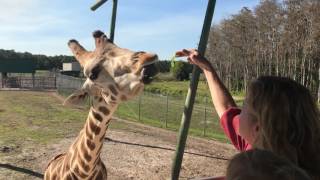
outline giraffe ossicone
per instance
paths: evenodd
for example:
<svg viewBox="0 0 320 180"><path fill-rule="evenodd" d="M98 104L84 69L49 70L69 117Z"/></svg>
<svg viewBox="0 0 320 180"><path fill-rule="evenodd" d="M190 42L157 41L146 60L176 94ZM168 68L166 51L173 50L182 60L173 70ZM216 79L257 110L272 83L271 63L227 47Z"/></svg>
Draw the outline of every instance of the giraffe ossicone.
<svg viewBox="0 0 320 180"><path fill-rule="evenodd" d="M75 92L67 98L64 104L77 104L82 101L88 96L92 96L93 102L91 107L84 127L80 132L77 138L66 152L57 156L50 161L45 172L45 180L58 179L107 179L107 171L100 157L101 150L105 134L112 116L120 102L129 100L138 95L144 89L144 84L148 84L158 72L155 63L158 59L156 54L141 51L135 52L128 49L121 48L109 41L106 35L101 31L94 31L93 36L96 48L92 51L88 51L75 40L71 40L67 43L73 54L82 67L84 74L87 78L81 89Z"/></svg>

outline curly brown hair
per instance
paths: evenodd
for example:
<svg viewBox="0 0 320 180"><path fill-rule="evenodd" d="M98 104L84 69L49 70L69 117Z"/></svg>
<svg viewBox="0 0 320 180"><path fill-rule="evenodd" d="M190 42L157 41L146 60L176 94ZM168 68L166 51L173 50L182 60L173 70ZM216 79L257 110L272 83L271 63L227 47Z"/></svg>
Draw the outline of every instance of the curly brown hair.
<svg viewBox="0 0 320 180"><path fill-rule="evenodd" d="M253 147L269 150L291 161L303 169L314 179L320 179L320 127L319 110L316 103L308 89L296 82L288 78L267 76L260 77L251 83L247 93L246 104L252 121L259 123L259 132Z"/></svg>

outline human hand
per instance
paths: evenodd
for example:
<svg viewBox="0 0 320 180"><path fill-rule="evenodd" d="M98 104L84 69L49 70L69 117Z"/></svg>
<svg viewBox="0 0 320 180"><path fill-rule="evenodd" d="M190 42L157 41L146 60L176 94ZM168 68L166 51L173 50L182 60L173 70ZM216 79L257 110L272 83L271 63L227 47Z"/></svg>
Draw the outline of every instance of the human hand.
<svg viewBox="0 0 320 180"><path fill-rule="evenodd" d="M180 51L178 51L175 53L176 57L187 57L188 60L190 64L192 64L196 65L203 70L211 70L212 67L208 60L204 57L200 55L198 51L194 49L184 49Z"/></svg>

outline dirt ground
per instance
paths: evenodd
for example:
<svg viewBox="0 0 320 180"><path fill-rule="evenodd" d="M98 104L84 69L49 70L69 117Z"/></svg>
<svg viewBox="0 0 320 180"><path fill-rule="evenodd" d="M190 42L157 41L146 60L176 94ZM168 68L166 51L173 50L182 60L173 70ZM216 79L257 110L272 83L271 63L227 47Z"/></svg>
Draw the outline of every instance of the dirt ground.
<svg viewBox="0 0 320 180"><path fill-rule="evenodd" d="M170 179L171 168L176 146L176 133L171 131L152 127L116 118L112 120L127 124L126 129L114 129L110 128L107 133L104 146L101 154L108 171L109 179L113 180L140 179L150 179L155 180ZM27 140L18 146L4 146L0 147L0 180L16 180L14 179L31 180L42 179L47 162L56 155L66 150L78 134L74 134L54 144L44 145L35 144ZM224 174L228 158L233 156L236 152L232 145L218 142L218 141L192 137L188 137L187 145L185 152L180 175L180 179L191 179L196 177L219 176Z"/></svg>

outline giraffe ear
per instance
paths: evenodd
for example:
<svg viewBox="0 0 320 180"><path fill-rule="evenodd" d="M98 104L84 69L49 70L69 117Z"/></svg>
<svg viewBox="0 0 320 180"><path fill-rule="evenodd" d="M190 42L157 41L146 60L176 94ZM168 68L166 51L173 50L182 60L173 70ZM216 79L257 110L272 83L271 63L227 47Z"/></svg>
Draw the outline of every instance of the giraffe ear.
<svg viewBox="0 0 320 180"><path fill-rule="evenodd" d="M85 90L81 89L82 90L78 90L74 92L74 93L67 97L68 98L64 101L63 105L68 106L75 106L80 107L78 106L83 106L86 101L86 100L88 96L88 94Z"/></svg>

